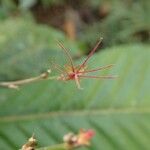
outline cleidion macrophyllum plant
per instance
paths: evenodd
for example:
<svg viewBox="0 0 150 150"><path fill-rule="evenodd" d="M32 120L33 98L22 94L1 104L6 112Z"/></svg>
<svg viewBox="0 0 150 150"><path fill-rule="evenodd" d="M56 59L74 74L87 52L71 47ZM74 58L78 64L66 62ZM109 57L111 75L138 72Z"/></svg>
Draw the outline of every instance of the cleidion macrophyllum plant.
<svg viewBox="0 0 150 150"><path fill-rule="evenodd" d="M98 79L113 79L117 77L115 76L110 75L100 76L94 76L89 73L91 73L96 72L102 70L111 68L114 65L112 64L108 65L97 68L92 69L88 70L87 67L88 67L87 64L89 60L93 55L102 41L102 38L100 38L100 39L96 44L95 46L88 55L86 59L79 65L74 65L74 64L73 60L69 52L59 40L58 42L59 46L63 49L68 59L68 64L65 64L64 67L62 67L59 65L55 63L54 66L60 73L60 75L56 76L51 76L49 77L50 72L51 74L51 70L49 69L45 72L38 76L29 78L27 79L20 80L14 81L4 81L0 82L0 87L3 87L15 89L19 89L19 86L25 84L37 81L44 79L53 80L60 80L65 81L74 80L76 84L78 89L82 89L80 84L80 80L83 78Z"/></svg>

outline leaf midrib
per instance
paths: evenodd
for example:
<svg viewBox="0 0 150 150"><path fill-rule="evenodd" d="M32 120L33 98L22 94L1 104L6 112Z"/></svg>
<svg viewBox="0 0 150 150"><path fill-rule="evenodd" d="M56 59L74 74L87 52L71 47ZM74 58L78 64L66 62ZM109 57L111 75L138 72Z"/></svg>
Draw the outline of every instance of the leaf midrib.
<svg viewBox="0 0 150 150"><path fill-rule="evenodd" d="M5 116L1 116L0 119L0 123L10 122L21 121L27 121L31 120L44 119L54 117L61 117L78 116L84 116L91 115L89 116L98 115L104 116L107 115L116 115L125 114L129 115L136 114L150 114L150 109L149 107L135 108L131 107L133 108L116 108L118 109L112 108L97 110L84 110L68 111L47 112L43 113L36 113L24 115L17 115Z"/></svg>

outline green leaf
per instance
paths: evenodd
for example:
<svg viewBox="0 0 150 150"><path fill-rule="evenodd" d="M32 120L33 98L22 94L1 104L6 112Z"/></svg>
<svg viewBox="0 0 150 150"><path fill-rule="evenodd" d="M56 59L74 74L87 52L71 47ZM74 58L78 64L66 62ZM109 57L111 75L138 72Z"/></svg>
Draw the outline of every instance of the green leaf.
<svg viewBox="0 0 150 150"><path fill-rule="evenodd" d="M150 137L150 96L149 92L150 78L149 74L150 72L150 50L149 45L130 45L126 46L121 46L108 49L99 53L92 57L88 64L90 68L94 68L110 64L115 64L114 68L110 70L100 72L100 74L108 74L119 75L118 79L112 80L82 79L81 85L85 90L78 90L74 82L69 81L64 83L63 81L43 81L22 87L21 90L17 91L8 89L0 89L0 149L14 150L20 148L34 132L38 141L38 146L43 147L53 145L57 143L62 143L62 139L63 135L71 131L76 133L81 128L91 128L95 130L96 134L89 149L96 150L100 149L113 150L119 149L124 150L139 150L143 149L146 150L150 149L149 141Z"/></svg>
<svg viewBox="0 0 150 150"><path fill-rule="evenodd" d="M55 59L59 60L59 62L62 62L62 56L58 55L62 50L61 49L58 45L56 40L59 40L63 42L63 44L70 48L73 52L75 54L79 53L78 51L77 53L78 47L72 42L68 41L62 32L55 29L54 28L42 25L36 25L33 21L25 19L13 18L14 19L10 19L3 21L0 22L0 80L13 80L27 78L34 76L44 71L50 67L51 61Z"/></svg>

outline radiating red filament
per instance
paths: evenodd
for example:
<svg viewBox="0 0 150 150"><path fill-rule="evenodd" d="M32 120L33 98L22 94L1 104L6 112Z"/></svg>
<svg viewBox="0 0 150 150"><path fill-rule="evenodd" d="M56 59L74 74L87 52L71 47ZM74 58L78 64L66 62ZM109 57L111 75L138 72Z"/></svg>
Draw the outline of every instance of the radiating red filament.
<svg viewBox="0 0 150 150"><path fill-rule="evenodd" d="M86 70L86 65L91 56L92 56L100 44L102 40L102 37L97 43L96 45L83 62L83 63L77 66L74 66L74 64L71 56L68 51L63 45L62 43L58 41L59 46L63 49L66 54L68 58L69 64L63 68L58 65L55 65L55 68L61 72L61 76L60 74L59 80L65 80L63 81L71 80L75 80L76 84L79 89L81 89L80 82L80 78L91 78L95 79L93 78L100 79L112 79L117 77L111 75L103 76L95 76L87 75L88 73L95 72L97 71L111 68L113 65L113 64L97 68L96 69Z"/></svg>

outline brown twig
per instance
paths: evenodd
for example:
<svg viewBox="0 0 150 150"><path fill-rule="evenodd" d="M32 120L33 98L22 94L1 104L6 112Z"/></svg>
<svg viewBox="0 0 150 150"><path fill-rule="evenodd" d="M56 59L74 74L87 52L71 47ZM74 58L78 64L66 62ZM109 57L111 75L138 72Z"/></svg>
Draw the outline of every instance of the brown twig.
<svg viewBox="0 0 150 150"><path fill-rule="evenodd" d="M49 73L51 73L51 70L47 70L47 71L43 73L38 76L26 79L13 81L4 81L0 82L0 87L3 87L15 89L19 89L19 86L22 85L27 84L33 82L34 82L45 79L54 79L57 77L48 77Z"/></svg>

